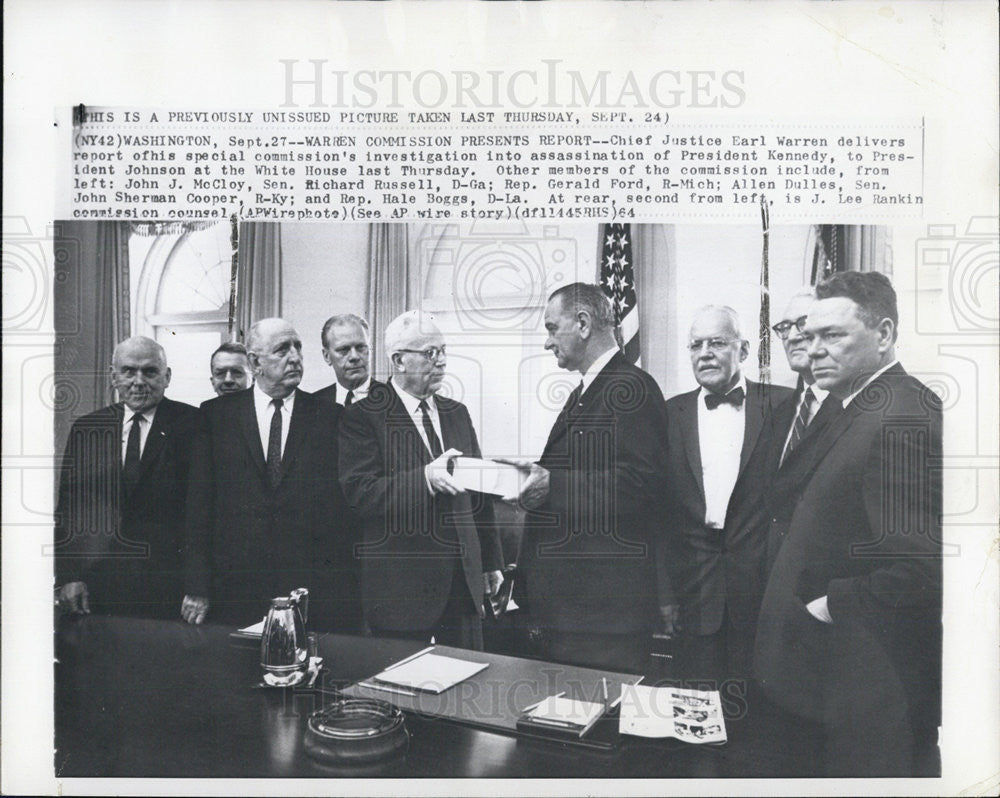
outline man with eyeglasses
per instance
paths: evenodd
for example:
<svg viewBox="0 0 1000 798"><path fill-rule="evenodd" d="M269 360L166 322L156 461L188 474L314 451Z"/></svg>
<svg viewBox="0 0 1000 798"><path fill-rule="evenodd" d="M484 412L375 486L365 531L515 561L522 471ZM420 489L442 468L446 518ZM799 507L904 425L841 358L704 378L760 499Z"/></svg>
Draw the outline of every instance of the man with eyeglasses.
<svg viewBox="0 0 1000 798"><path fill-rule="evenodd" d="M817 383L812 373L809 355L809 341L800 328L805 325L807 313L815 297L814 289L809 287L799 291L791 298L782 318L772 328L782 342L790 368L799 376L794 394L782 403L776 412L772 456L778 467L773 484L767 492L767 569L768 573L787 533L790 516L815 453L815 445L825 427L841 408L836 401L827 401L829 393Z"/></svg>
<svg viewBox="0 0 1000 798"><path fill-rule="evenodd" d="M740 368L749 353L749 342L741 335L738 314L730 307L709 306L698 311L691 326L688 347L697 389L667 400L669 450L667 475L673 509L669 516L673 586L679 602L667 620L668 631L680 632L679 663L685 677L721 680L749 677L749 662L760 599L763 591L766 538L762 532L763 498L774 470L768 461L776 406L791 393L790 389L748 381Z"/></svg>
<svg viewBox="0 0 1000 798"><path fill-rule="evenodd" d="M824 738L823 759L827 777L940 776L937 728L941 719L941 471L941 403L936 395L902 368L895 355L898 325L897 297L888 279L879 273L842 272L817 285L815 300L801 325L816 383L842 408L820 437L790 518L788 532L769 577L761 611L754 670L767 695L784 710L818 723Z"/></svg>
<svg viewBox="0 0 1000 798"><path fill-rule="evenodd" d="M361 567L361 593L365 620L374 636L410 639L481 650L484 594L495 595L501 584L502 557L491 497L463 489L451 475L455 456L480 457L479 444L466 406L438 394L448 366L444 337L430 317L411 310L394 319L385 330L385 344L392 376L388 384L373 384L367 397L346 408L340 423L340 483L352 510L362 519L360 541L353 549Z"/></svg>

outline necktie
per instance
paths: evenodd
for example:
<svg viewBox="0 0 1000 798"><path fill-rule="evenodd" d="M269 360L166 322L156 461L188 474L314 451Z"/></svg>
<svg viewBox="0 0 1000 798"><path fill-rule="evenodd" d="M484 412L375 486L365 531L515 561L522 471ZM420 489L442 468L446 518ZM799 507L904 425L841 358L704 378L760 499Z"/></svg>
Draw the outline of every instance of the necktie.
<svg viewBox="0 0 1000 798"><path fill-rule="evenodd" d="M426 400L421 400L419 406L422 416L422 424L432 456L435 459L441 455L443 451L441 442L435 431L430 418L427 402Z"/></svg>
<svg viewBox="0 0 1000 798"><path fill-rule="evenodd" d="M284 400L275 398L271 403L274 407L271 420L268 442L266 465L267 474L271 487L276 488L280 481L281 468L282 407Z"/></svg>
<svg viewBox="0 0 1000 798"><path fill-rule="evenodd" d="M789 454L799 443L809 422L812 408L816 400L814 395L810 387L806 387L803 393L798 412L794 421L791 432L779 462L779 468Z"/></svg>
<svg viewBox="0 0 1000 798"><path fill-rule="evenodd" d="M706 406L708 410L714 410L722 404L729 404L737 408L741 406L745 397L745 393L743 387L738 387L723 395L709 392L705 394L704 398Z"/></svg>
<svg viewBox="0 0 1000 798"><path fill-rule="evenodd" d="M344 406L347 407L351 406L354 400L354 390L349 390L345 398Z"/></svg>
<svg viewBox="0 0 1000 798"><path fill-rule="evenodd" d="M140 458L141 426L145 419L143 415L135 414L132 419L129 435L127 440L126 451L122 474L124 485L130 492L138 480Z"/></svg>

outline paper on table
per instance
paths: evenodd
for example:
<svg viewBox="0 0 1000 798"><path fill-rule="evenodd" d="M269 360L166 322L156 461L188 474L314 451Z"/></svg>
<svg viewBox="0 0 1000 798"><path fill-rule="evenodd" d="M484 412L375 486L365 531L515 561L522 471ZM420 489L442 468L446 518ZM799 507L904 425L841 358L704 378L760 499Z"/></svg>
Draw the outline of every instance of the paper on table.
<svg viewBox="0 0 1000 798"><path fill-rule="evenodd" d="M602 704L555 696L549 696L527 713L529 717L564 722L585 728L590 726L594 720L602 714L605 708Z"/></svg>
<svg viewBox="0 0 1000 798"><path fill-rule="evenodd" d="M517 496L524 476L515 466L486 459L467 457L457 457L454 461L453 479L466 490L502 496Z"/></svg>
<svg viewBox="0 0 1000 798"><path fill-rule="evenodd" d="M426 653L400 665L391 667L375 675L374 679L387 683L435 693L440 693L474 675L487 667L489 663L475 663L431 653Z"/></svg>
<svg viewBox="0 0 1000 798"><path fill-rule="evenodd" d="M238 630L239 633L249 636L255 636L259 637L262 636L264 624L266 619L262 619L260 622Z"/></svg>
<svg viewBox="0 0 1000 798"><path fill-rule="evenodd" d="M658 688L641 685L623 685L619 729L619 733L643 737L658 738L670 737L693 743L723 743L727 741L724 718L721 709L721 701L718 691L700 691L666 687Z"/></svg>

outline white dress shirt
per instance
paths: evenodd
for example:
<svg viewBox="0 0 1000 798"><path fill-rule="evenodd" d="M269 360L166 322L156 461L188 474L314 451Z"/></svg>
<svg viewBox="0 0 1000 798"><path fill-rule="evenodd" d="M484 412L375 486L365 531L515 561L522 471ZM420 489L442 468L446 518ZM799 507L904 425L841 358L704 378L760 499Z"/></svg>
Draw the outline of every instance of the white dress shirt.
<svg viewBox="0 0 1000 798"><path fill-rule="evenodd" d="M275 409L270 396L263 392L256 382L253 389L253 394L257 424L263 452L266 460L268 449L271 420ZM283 457L290 425L295 395L294 389L288 396L284 398L281 410L282 414L281 441L281 453Z"/></svg>
<svg viewBox="0 0 1000 798"><path fill-rule="evenodd" d="M423 424L423 415L419 406L421 401L398 386L394 381L389 381L403 403L412 419L423 442L428 451L432 451L426 436ZM440 420L435 398L431 396L426 400L428 411L432 426L437 435L442 447L442 451L447 450L448 446L443 437Z"/></svg>
<svg viewBox="0 0 1000 798"><path fill-rule="evenodd" d="M122 445L122 465L125 461L127 448L127 444L131 429L135 416L140 414L144 419L144 423L141 423L140 430L140 444L139 449L140 459L144 451L156 412L157 405L138 414L125 405L124 410L121 445Z"/></svg>
<svg viewBox="0 0 1000 798"><path fill-rule="evenodd" d="M702 467L702 482L705 495L706 515L705 520L706 526L716 529L724 529L729 501L738 477L741 455L745 433L745 399L738 408L728 404L722 404L710 411L705 405L705 396L711 392L702 387L697 398L699 444ZM742 387L746 395L746 380L742 376L732 390Z"/></svg>
<svg viewBox="0 0 1000 798"><path fill-rule="evenodd" d="M614 355L619 351L617 347L612 347L603 353L593 362L588 370L581 375L583 388L581 392L581 396L590 386Z"/></svg>
<svg viewBox="0 0 1000 798"><path fill-rule="evenodd" d="M364 398L368 395L371 384L370 376L366 381L356 388L352 389L347 388L338 382L336 382L337 388L335 394L336 403L343 406L345 404L349 391L353 391L353 396L352 403L357 402Z"/></svg>

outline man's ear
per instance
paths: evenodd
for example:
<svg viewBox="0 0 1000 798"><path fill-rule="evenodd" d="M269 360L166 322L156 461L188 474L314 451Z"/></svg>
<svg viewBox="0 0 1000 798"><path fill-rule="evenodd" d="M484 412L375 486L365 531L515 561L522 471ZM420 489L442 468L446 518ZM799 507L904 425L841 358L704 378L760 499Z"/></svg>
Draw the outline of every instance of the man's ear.
<svg viewBox="0 0 1000 798"><path fill-rule="evenodd" d="M875 329L878 336L878 351L881 353L886 351L894 345L896 338L896 332L895 325L891 319L887 317L881 320Z"/></svg>
<svg viewBox="0 0 1000 798"><path fill-rule="evenodd" d="M164 375L165 373L165 387L169 387L170 382L172 374L170 367L168 366L165 370Z"/></svg>
<svg viewBox="0 0 1000 798"><path fill-rule="evenodd" d="M401 371L405 370L405 369L402 363L402 358L401 353L396 352L391 355L390 360L393 365L396 369Z"/></svg>
<svg viewBox="0 0 1000 798"><path fill-rule="evenodd" d="M247 352L247 359L252 373L256 375L259 369L259 360L255 352Z"/></svg>
<svg viewBox="0 0 1000 798"><path fill-rule="evenodd" d="M749 340L743 339L740 343L740 362L745 361L749 355L750 348L749 345Z"/></svg>
<svg viewBox="0 0 1000 798"><path fill-rule="evenodd" d="M589 313L584 310L580 310L576 316L578 328L581 338L586 339L590 337L593 328L592 325L592 320Z"/></svg>
<svg viewBox="0 0 1000 798"><path fill-rule="evenodd" d="M333 367L332 357L326 347L323 347L321 351L322 352L322 356L324 360L328 366Z"/></svg>

